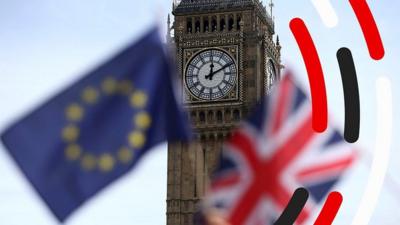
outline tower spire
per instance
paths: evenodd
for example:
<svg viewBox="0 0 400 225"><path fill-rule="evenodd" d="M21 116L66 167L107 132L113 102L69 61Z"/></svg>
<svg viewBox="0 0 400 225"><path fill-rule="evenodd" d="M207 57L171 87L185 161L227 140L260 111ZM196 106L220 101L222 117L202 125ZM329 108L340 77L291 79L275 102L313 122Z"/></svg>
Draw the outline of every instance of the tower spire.
<svg viewBox="0 0 400 225"><path fill-rule="evenodd" d="M168 14L167 23L167 40L168 42L171 38L171 25L170 14Z"/></svg>
<svg viewBox="0 0 400 225"><path fill-rule="evenodd" d="M273 17L273 9L274 5L273 0L270 0L269 6L270 8L270 15L272 19Z"/></svg>
<svg viewBox="0 0 400 225"><path fill-rule="evenodd" d="M170 22L171 24L170 19L170 14L168 14L167 21L168 30L170 27Z"/></svg>

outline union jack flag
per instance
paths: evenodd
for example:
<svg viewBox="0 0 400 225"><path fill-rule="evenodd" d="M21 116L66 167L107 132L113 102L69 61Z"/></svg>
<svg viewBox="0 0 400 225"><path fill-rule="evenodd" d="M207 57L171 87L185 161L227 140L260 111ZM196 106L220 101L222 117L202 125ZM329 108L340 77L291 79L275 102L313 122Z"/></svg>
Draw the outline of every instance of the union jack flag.
<svg viewBox="0 0 400 225"><path fill-rule="evenodd" d="M326 196L345 171L355 159L356 151L348 144L344 140L340 133L331 128L322 134L315 133L312 128L312 115L311 106L305 94L295 85L290 74L285 76L275 90L258 105L253 115L241 125L224 146L219 167L214 175L209 192L205 201L205 207L216 207L227 217L232 225L258 225L273 224L285 208L297 188L304 187L309 191L310 197L306 205L297 219L295 224L304 224L311 215L312 211Z"/></svg>

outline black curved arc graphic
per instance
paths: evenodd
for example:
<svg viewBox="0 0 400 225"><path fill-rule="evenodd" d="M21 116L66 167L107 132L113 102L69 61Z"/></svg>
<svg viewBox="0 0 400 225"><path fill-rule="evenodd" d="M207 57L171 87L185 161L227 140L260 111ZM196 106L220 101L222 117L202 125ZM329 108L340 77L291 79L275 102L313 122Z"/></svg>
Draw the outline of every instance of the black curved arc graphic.
<svg viewBox="0 0 400 225"><path fill-rule="evenodd" d="M358 140L359 136L360 128L360 102L358 82L357 77L356 70L353 59L351 51L347 48L340 48L337 53L337 57L341 73L343 87L345 107L345 124L344 137L346 141L350 143L354 143Z"/></svg>
<svg viewBox="0 0 400 225"><path fill-rule="evenodd" d="M275 221L274 225L290 225L294 224L294 223L301 212L307 201L309 196L309 192L304 188L298 188L294 193L288 204L283 212L276 222Z"/></svg>

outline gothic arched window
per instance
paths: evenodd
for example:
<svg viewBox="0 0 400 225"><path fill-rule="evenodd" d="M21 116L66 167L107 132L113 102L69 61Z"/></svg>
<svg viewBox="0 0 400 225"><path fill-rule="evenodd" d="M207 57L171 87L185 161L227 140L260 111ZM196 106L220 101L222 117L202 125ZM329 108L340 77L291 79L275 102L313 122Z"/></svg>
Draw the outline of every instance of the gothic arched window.
<svg viewBox="0 0 400 225"><path fill-rule="evenodd" d="M213 32L217 31L217 19L214 17L213 16L211 23L211 31Z"/></svg>
<svg viewBox="0 0 400 225"><path fill-rule="evenodd" d="M217 122L220 123L223 121L223 113L220 111L218 111L217 114Z"/></svg>
<svg viewBox="0 0 400 225"><path fill-rule="evenodd" d="M235 109L233 113L233 117L234 121L239 121L240 119L240 114L239 110Z"/></svg>
<svg viewBox="0 0 400 225"><path fill-rule="evenodd" d="M224 18L223 17L220 21L220 31L222 31L226 29L226 23Z"/></svg>
<svg viewBox="0 0 400 225"><path fill-rule="evenodd" d="M213 122L214 118L214 114L213 111L209 111L208 114L208 119L207 117L208 122Z"/></svg>
<svg viewBox="0 0 400 225"><path fill-rule="evenodd" d="M192 121L196 121L196 112L191 112L190 116L191 120Z"/></svg>
<svg viewBox="0 0 400 225"><path fill-rule="evenodd" d="M201 123L204 123L205 121L205 113L204 112L200 112L199 115L199 119Z"/></svg>
<svg viewBox="0 0 400 225"><path fill-rule="evenodd" d="M228 30L231 31L234 27L234 20L232 14L229 18L228 23Z"/></svg>
<svg viewBox="0 0 400 225"><path fill-rule="evenodd" d="M209 26L209 22L208 18L205 18L203 24L203 31L205 32L209 32L210 31Z"/></svg>
<svg viewBox="0 0 400 225"><path fill-rule="evenodd" d="M225 112L225 119L226 121L230 121L231 119L231 112L228 108Z"/></svg>
<svg viewBox="0 0 400 225"><path fill-rule="evenodd" d="M236 27L237 30L240 30L240 28L241 16L239 16L241 15L237 16Z"/></svg>
<svg viewBox="0 0 400 225"><path fill-rule="evenodd" d="M187 20L187 28L186 29L187 33L192 33L192 20L193 19L189 18Z"/></svg>
<svg viewBox="0 0 400 225"><path fill-rule="evenodd" d="M200 21L198 20L196 20L195 25L195 31L196 33L200 32Z"/></svg>

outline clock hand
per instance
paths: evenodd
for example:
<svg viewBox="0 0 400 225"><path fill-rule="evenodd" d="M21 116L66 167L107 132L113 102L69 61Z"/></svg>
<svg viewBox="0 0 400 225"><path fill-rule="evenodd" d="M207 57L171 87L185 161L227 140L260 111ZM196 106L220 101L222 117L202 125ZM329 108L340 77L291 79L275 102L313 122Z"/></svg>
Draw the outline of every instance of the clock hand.
<svg viewBox="0 0 400 225"><path fill-rule="evenodd" d="M206 76L206 80L208 77L211 81L212 79L212 77L216 74L228 67L234 64L235 63L230 63L228 64L227 64L218 70L209 74L210 75Z"/></svg>
<svg viewBox="0 0 400 225"><path fill-rule="evenodd" d="M210 66L210 70L209 74L205 76L205 79L209 79L212 80L212 75L210 75L214 72L213 71L214 66L213 61Z"/></svg>

